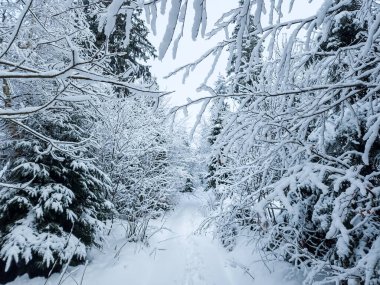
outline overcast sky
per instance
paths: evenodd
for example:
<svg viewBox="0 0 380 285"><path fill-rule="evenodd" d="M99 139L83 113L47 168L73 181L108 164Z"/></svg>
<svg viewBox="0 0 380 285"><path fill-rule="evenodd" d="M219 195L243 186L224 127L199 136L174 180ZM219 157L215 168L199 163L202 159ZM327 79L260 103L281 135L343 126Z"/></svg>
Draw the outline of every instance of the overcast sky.
<svg viewBox="0 0 380 285"><path fill-rule="evenodd" d="M196 89L203 81L208 73L212 61L212 57L199 65L195 72L191 72L184 85L182 83L183 73L178 74L168 79L162 78L178 67L196 60L204 53L211 48L218 42L224 39L220 36L216 37L211 40L198 39L196 42L191 39L191 32L192 22L188 19L193 19L194 11L190 2L189 4L184 36L179 44L176 60L172 58L172 51L170 47L165 57L162 61L156 60L151 62L152 66L152 72L157 78L161 89L175 92L171 96L171 105L179 105L185 103L188 97L193 99L209 95L205 92L198 93ZM208 23L207 32L211 29L215 21L227 11L236 6L237 0L207 0ZM150 39L155 46L158 47L163 37L167 22L167 15L158 17L157 22L157 36L151 35ZM219 72L223 73L227 60L226 53L220 60L216 69L214 76L210 79L210 83L215 81ZM190 114L196 111L189 109ZM170 10L170 4L166 9Z"/></svg>
<svg viewBox="0 0 380 285"><path fill-rule="evenodd" d="M162 78L172 71L181 66L196 60L219 41L223 40L223 36L220 35L210 40L205 40L201 38L194 42L191 38L191 34L192 20L194 13L191 0L189 4L184 36L180 42L177 54L177 58L173 61L171 47L162 61L156 60L150 62L153 74L157 77L161 90L174 91L170 96L172 105L179 105L185 103L188 97L195 99L204 96L210 96L205 92L197 92L196 88L203 82L209 71L213 58L210 58L198 66L188 77L185 84L182 84L183 73L180 73L168 79ZM232 8L236 7L238 0L207 0L208 23L206 31L210 31L215 21ZM294 5L293 12L289 15L285 15L285 19L304 18L316 13L323 0L314 0L311 4L304 0L296 0ZM150 39L154 46L158 47L163 37L167 23L167 15L170 8L170 1L168 1L167 13L164 16L160 15L157 20L157 36L150 34ZM215 82L219 73L224 74L228 56L226 52L221 57L216 68L213 76L209 81L210 86ZM199 110L199 106L194 108L189 109L190 119L190 124L194 121L195 113ZM179 27L177 25L177 33ZM284 3L289 2L285 0Z"/></svg>

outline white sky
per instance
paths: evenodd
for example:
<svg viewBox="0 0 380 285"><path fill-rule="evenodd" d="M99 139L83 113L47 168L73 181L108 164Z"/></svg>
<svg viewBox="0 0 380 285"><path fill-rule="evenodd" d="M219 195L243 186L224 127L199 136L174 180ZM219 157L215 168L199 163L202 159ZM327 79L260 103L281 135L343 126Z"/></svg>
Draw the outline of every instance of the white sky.
<svg viewBox="0 0 380 285"><path fill-rule="evenodd" d="M171 105L180 105L186 103L188 97L194 99L210 95L206 92L197 92L196 90L204 80L208 73L214 57L212 57L206 60L196 68L194 72L191 72L184 85L182 82L183 74L182 72L168 79L162 78L172 71L181 66L194 61L217 43L223 39L222 33L210 40L205 40L201 38L194 42L191 38L191 34L192 20L194 13L191 0L189 4L187 15L187 21L185 28L184 36L181 40L178 49L177 58L173 61L171 46L165 57L162 61L156 60L149 62L152 66L152 73L156 76L161 90L174 92L170 97L170 101ZM208 23L206 32L211 30L215 21L220 18L222 14L237 6L238 0L207 0ZM284 16L286 20L294 18L304 18L315 14L319 8L323 0L314 0L311 4L306 0L296 0L294 6L292 13ZM163 37L167 23L167 15L170 8L170 1L168 1L167 12L165 15L159 15L157 19L157 35L150 34L150 40L154 46L158 47ZM224 74L228 58L228 54L224 52L220 59L213 75L208 82L210 86L215 82L219 73ZM189 108L189 122L190 126L195 120L195 117L200 108L200 105ZM283 12L287 12L287 6L285 3ZM177 34L180 27L179 24L176 31ZM285 0L284 3L290 2Z"/></svg>
<svg viewBox="0 0 380 285"><path fill-rule="evenodd" d="M181 105L187 102L187 98L194 99L210 95L206 92L197 92L196 90L203 82L208 73L214 57L210 57L197 67L187 78L185 84L183 84L183 71L167 79L162 78L179 67L196 60L216 44L224 38L220 35L210 40L206 40L199 38L194 42L191 38L192 19L194 15L194 10L192 6L192 1L189 1L189 5L187 15L187 20L185 25L184 36L179 43L176 60L172 56L172 47L170 47L166 55L162 61L155 60L150 63L152 66L152 74L156 76L161 90L168 91L175 91L170 96L170 104L173 106ZM207 3L208 22L206 32L211 30L213 23L217 21L225 12L236 6L237 0L208 0ZM157 19L157 35L150 34L150 40L154 46L158 47L163 37L167 23L167 13L163 16L159 15ZM225 68L228 58L227 52L223 54L220 58L214 74L209 81L209 85L215 82L219 73L224 73ZM194 124L196 115L200 109L200 104L188 108L189 115L188 122L190 128ZM167 12L172 8L168 0ZM177 34L181 25L178 25L176 30Z"/></svg>

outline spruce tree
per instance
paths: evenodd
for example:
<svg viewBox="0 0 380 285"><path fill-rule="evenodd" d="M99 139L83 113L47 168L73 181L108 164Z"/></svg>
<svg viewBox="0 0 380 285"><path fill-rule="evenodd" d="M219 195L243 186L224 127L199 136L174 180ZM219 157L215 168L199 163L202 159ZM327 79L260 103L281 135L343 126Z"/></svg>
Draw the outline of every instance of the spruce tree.
<svg viewBox="0 0 380 285"><path fill-rule="evenodd" d="M194 186L193 182L191 178L186 178L185 186L183 190L181 191L184 192L193 192L194 190Z"/></svg>
<svg viewBox="0 0 380 285"><path fill-rule="evenodd" d="M156 48L149 42L148 37L149 31L141 17L142 10L138 7L133 9L126 9L116 15L115 26L110 34L106 35L104 24L101 17L96 13L98 9L92 10L90 4L87 9L87 20L96 38L95 46L100 47L105 46L108 52L109 61L107 65L108 69L104 71L106 75L117 75L122 77L125 82L142 82L156 84L150 70L150 66L146 62L150 59L156 57ZM114 87L119 96L131 95L131 91L125 88ZM106 9L111 5L112 1L108 0L100 3L101 9ZM89 0L85 0L85 3L89 3Z"/></svg>
<svg viewBox="0 0 380 285"><path fill-rule="evenodd" d="M218 137L221 133L223 128L223 117L228 109L228 105L221 99L217 100L219 101L215 101L211 109L211 129L209 137L208 136L207 141L212 150L212 154L209 159L208 166L208 173L206 177L207 182L206 189L215 189L218 183L223 183L222 181L227 175L223 175L221 178L216 172L221 169L224 164L221 157L222 150L218 149L215 145L217 141ZM223 76L219 76L219 77L215 85L215 92L220 95L227 94L228 90L226 81Z"/></svg>
<svg viewBox="0 0 380 285"><path fill-rule="evenodd" d="M257 77L260 73L260 69L256 67L254 69L250 64L251 58L259 40L258 36L253 34L256 30L256 28L253 23L254 23L254 16L250 15L247 18L248 23L243 32L243 35L241 41L241 51L238 58L237 50L231 51L231 59L230 66L227 70L227 74L229 79L233 84L233 91L237 93L242 92L250 92L257 81ZM232 33L232 39L237 40L241 28L239 21L236 25ZM261 59L261 54L262 48L260 48L257 53ZM246 70L250 70L249 74ZM239 3L242 5L242 2Z"/></svg>
<svg viewBox="0 0 380 285"><path fill-rule="evenodd" d="M47 277L53 272L59 271L65 263L74 265L85 261L87 246L100 246L102 221L106 219L112 207L106 198L109 187L109 181L106 175L98 168L92 154L95 148L92 143L84 144L80 142L88 135L83 131L89 128L92 119L85 116L85 109L77 105L63 104L63 111L45 112L27 119L25 123L42 133L48 133L56 139L58 146L60 141L68 141L72 143L78 143L77 150L73 152L65 152L65 145L61 145L60 149L51 150L47 142L20 128L17 128L17 137L1 145L3 151L8 152L7 163L0 190L0 268L2 281L8 281L21 274L28 273L30 277L43 275Z"/></svg>

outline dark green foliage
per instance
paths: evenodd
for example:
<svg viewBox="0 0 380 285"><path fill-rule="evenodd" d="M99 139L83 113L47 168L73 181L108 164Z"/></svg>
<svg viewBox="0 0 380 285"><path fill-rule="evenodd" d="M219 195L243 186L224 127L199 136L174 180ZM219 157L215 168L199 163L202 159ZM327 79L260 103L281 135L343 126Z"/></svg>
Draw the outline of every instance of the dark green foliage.
<svg viewBox="0 0 380 285"><path fill-rule="evenodd" d="M22 129L18 129L17 138L2 146L3 151L7 149L9 153L7 169L2 179L6 183L15 186L0 188L0 255L2 263L6 263L5 280L15 276L15 272L19 274L28 273L30 277L39 276L47 276L52 272L59 271L65 263L69 262L73 265L84 262L86 255L86 248L93 245L100 246L102 225L101 221L107 218L112 208L106 198L109 188L108 178L95 164L90 154L92 150L91 145L78 145L78 150L73 153L67 153L63 150L48 151L50 145ZM47 112L31 118L26 121L31 127L44 133L48 133L58 141L79 142L84 138L82 128L88 127L85 116L79 115L84 111L71 105L71 113L65 111L59 112Z"/></svg>
<svg viewBox="0 0 380 285"><path fill-rule="evenodd" d="M134 9L132 13L131 26L128 26L127 17L126 13L118 13L116 16L116 21L114 29L109 38L107 38L102 27L99 27L99 15L91 13L90 8L88 10L88 20L92 31L96 36L96 46L103 47L107 50L109 60L107 73L120 76L127 82L134 82L141 79L144 82L150 82L154 80L150 71L150 66L145 63L150 59L156 57L156 52L155 48L147 39L149 32L144 22L141 18L141 9ZM102 1L101 6L106 9L111 3L111 1ZM129 32L129 37L126 36Z"/></svg>
<svg viewBox="0 0 380 285"><path fill-rule="evenodd" d="M208 143L211 147L216 153L211 156L208 165L208 174L206 177L207 181L207 185L206 189L215 189L218 183L223 183L223 179L227 178L226 174L221 176L217 175L217 170L221 168L223 165L221 158L221 154L222 150L218 150L215 144L218 138L222 131L223 127L223 117L228 110L228 106L226 103L217 101L212 107L213 117L211 123L211 133L207 139ZM224 92L225 88L225 83L222 78L219 78L216 89L220 92Z"/></svg>
<svg viewBox="0 0 380 285"><path fill-rule="evenodd" d="M186 178L185 186L183 190L180 192L192 192L194 191L194 187L193 182L191 178Z"/></svg>

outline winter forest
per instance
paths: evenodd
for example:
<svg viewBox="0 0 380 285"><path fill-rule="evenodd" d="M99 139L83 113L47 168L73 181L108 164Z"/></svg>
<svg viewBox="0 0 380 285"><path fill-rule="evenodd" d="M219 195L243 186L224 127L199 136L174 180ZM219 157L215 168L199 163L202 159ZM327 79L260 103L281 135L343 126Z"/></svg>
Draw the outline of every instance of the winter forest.
<svg viewBox="0 0 380 285"><path fill-rule="evenodd" d="M63 285L299 285L303 284L348 285L380 285L380 0L39 0L0 0L0 284ZM202 83L192 87L195 94L173 94L177 86L164 86L151 67L172 58L166 77L185 82L194 75L202 76ZM189 44L213 43L206 51L182 49ZM187 52L197 56L183 65ZM183 103L174 103L181 96Z"/></svg>

